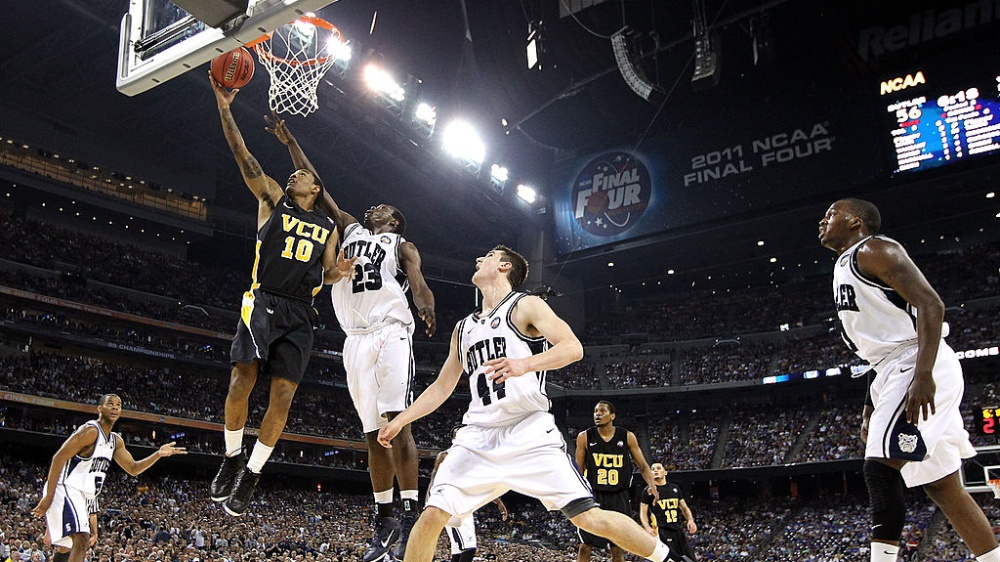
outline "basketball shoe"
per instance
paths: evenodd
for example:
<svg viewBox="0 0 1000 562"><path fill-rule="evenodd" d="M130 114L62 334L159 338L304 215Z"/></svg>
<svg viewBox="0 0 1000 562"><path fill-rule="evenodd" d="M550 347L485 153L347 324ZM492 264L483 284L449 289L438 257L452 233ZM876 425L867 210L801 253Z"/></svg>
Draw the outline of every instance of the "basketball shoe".
<svg viewBox="0 0 1000 562"><path fill-rule="evenodd" d="M401 533L400 524L396 518L392 517L376 517L375 524L375 532L370 544L363 556L363 562L381 562L387 560L390 555L391 548L399 541Z"/></svg>
<svg viewBox="0 0 1000 562"><path fill-rule="evenodd" d="M411 531L417 519L418 515L416 508L416 500L404 500L402 502L402 513L399 518L400 522L400 539L395 549L396 557L402 560L404 556L406 546Z"/></svg>
<svg viewBox="0 0 1000 562"><path fill-rule="evenodd" d="M223 503L223 507L228 514L235 516L241 516L246 512L256 486L260 478L260 474L252 472L249 468L244 467L237 476L233 485L232 493L228 499Z"/></svg>
<svg viewBox="0 0 1000 562"><path fill-rule="evenodd" d="M242 449L239 454L231 457L226 456L210 485L210 493L212 501L223 502L229 498L232 492L235 479L240 472L246 465L247 459L244 451Z"/></svg>

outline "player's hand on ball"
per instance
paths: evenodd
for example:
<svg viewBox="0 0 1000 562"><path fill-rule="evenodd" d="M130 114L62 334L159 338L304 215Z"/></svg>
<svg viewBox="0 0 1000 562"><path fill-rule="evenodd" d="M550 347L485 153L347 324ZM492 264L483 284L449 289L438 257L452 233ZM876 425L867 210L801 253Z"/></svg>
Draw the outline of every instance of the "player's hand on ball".
<svg viewBox="0 0 1000 562"><path fill-rule="evenodd" d="M158 451L159 457L167 457L175 455L180 455L187 454L186 448L182 447L175 447L176 442L171 442L161 446Z"/></svg>
<svg viewBox="0 0 1000 562"><path fill-rule="evenodd" d="M217 100L217 103L220 108L229 107L236 94L239 92L239 89L228 90L220 84L211 76L211 72L209 72L209 79Z"/></svg>

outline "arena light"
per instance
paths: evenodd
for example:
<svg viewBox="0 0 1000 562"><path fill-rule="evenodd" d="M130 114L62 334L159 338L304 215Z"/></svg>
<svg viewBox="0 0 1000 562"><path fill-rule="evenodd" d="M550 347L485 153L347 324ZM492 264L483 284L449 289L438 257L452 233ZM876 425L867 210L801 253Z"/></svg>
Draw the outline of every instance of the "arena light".
<svg viewBox="0 0 1000 562"><path fill-rule="evenodd" d="M415 108L410 119L412 127L422 134L425 138L429 138L434 132L437 117L436 113L436 109L432 106L425 102L420 102Z"/></svg>
<svg viewBox="0 0 1000 562"><path fill-rule="evenodd" d="M491 179L496 181L502 183L506 182L509 178L509 172L507 168L494 163L491 167Z"/></svg>
<svg viewBox="0 0 1000 562"><path fill-rule="evenodd" d="M458 120L450 123L443 130L442 144L445 151L453 157L460 160L465 168L474 174L478 174L485 156L485 145L473 127L467 122Z"/></svg>
<svg viewBox="0 0 1000 562"><path fill-rule="evenodd" d="M534 203L537 198L537 194L534 188L520 183L517 187L517 195L523 200L529 203Z"/></svg>
<svg viewBox="0 0 1000 562"><path fill-rule="evenodd" d="M376 95L376 99L381 102L384 106L398 115L402 113L402 104L405 99L405 92L401 86L384 70L373 64L369 64L365 66L363 73L364 80L367 85Z"/></svg>

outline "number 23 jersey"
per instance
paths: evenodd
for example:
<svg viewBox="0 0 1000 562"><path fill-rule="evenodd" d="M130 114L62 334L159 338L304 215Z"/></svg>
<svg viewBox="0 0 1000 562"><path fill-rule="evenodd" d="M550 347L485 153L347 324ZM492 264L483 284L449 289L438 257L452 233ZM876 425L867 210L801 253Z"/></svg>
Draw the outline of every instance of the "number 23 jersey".
<svg viewBox="0 0 1000 562"><path fill-rule="evenodd" d="M406 295L408 284L398 253L400 245L405 241L400 235L393 233L374 234L358 222L346 227L342 244L345 258L358 257L355 266L355 279L343 280L333 285L332 302L339 323L346 332L368 330L389 321L395 321L412 326L414 322Z"/></svg>
<svg viewBox="0 0 1000 562"><path fill-rule="evenodd" d="M469 425L492 426L506 425L536 412L547 412L550 405L545 389L545 371L526 373L520 376L508 378L505 382L499 384L489 380L484 372L484 362L500 357L524 358L543 352L550 344L542 337L533 338L522 334L512 322L512 312L518 301L528 295L512 290L488 315L482 315L480 309L459 322L458 348L464 373L469 375L471 401L462 423Z"/></svg>

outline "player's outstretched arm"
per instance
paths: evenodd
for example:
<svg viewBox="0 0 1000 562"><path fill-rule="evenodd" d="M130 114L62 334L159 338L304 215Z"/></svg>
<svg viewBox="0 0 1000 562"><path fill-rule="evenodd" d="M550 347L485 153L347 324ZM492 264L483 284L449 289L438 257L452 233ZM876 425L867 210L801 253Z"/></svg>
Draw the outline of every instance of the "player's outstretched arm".
<svg viewBox="0 0 1000 562"><path fill-rule="evenodd" d="M399 248L402 264L407 277L413 298L414 304L417 308L419 317L425 322L426 326L425 332L428 337L432 337L436 330L435 301L434 296L427 283L422 273L422 263L419 252L414 244L410 242L403 242Z"/></svg>
<svg viewBox="0 0 1000 562"><path fill-rule="evenodd" d="M251 154L246 146L241 133L230 110L230 105L239 89L228 91L210 76L209 80L215 94L224 134L247 186L261 202L272 208L282 196L283 192L275 180L265 174L256 158Z"/></svg>
<svg viewBox="0 0 1000 562"><path fill-rule="evenodd" d="M356 273L355 264L359 257L355 256L349 259L345 258L343 248L340 249L338 254L335 249L338 244L329 241L324 256L324 284L330 285L338 282L343 279L352 280ZM328 259L326 253L330 253L334 255L333 259Z"/></svg>
<svg viewBox="0 0 1000 562"><path fill-rule="evenodd" d="M916 423L935 411L934 398L936 388L932 374L941 338L945 307L939 296L907 254L904 248L897 242L881 238L873 238L863 245L857 254L858 265L862 273L880 281L891 288L908 303L917 310L916 323L918 346L912 384L907 392L906 407L907 422Z"/></svg>
<svg viewBox="0 0 1000 562"><path fill-rule="evenodd" d="M627 435L628 447L631 455L642 476L653 496L654 500L658 500L658 490L650 467L645 458L634 433L628 430Z"/></svg>
<svg viewBox="0 0 1000 562"><path fill-rule="evenodd" d="M37 517L43 517L51 505L59 478L69 460L95 442L97 438L98 429L90 424L81 427L66 440L53 456L46 481L45 492L39 503L31 512Z"/></svg>
<svg viewBox="0 0 1000 562"><path fill-rule="evenodd" d="M422 417L434 411L450 397L462 375L463 371L458 352L458 324L452 334L449 355L434 382L407 408L395 417L385 426L380 430L377 438L379 443L386 448L391 448L391 441L405 426Z"/></svg>
<svg viewBox="0 0 1000 562"><path fill-rule="evenodd" d="M321 206L334 220L342 232L349 225L358 222L356 218L340 209L323 182L316 168L311 162L284 121L272 109L271 116L264 116L266 125L265 130L273 134L288 148L290 156L296 168L309 170L320 182L324 186L321 194L317 201L317 205Z"/></svg>
<svg viewBox="0 0 1000 562"><path fill-rule="evenodd" d="M509 513L507 506L504 503L501 498L496 498L493 502L498 508L500 511L502 520L505 521L508 519Z"/></svg>
<svg viewBox="0 0 1000 562"><path fill-rule="evenodd" d="M119 466L129 474L133 476L137 476L149 468L161 458L181 454L187 454L186 448L175 446L175 442L171 442L163 445L151 455L139 461L135 460L132 455L127 449L120 435L114 434L117 441L114 454L114 459Z"/></svg>
<svg viewBox="0 0 1000 562"><path fill-rule="evenodd" d="M505 357L491 360L484 363L486 367L485 372L490 379L500 383L513 376L520 376L528 372L544 371L558 369L582 359L584 348L567 323L557 316L547 303L537 296L527 296L519 299L512 312L512 321L522 333L532 337L542 336L553 345L542 353L519 359Z"/></svg>

